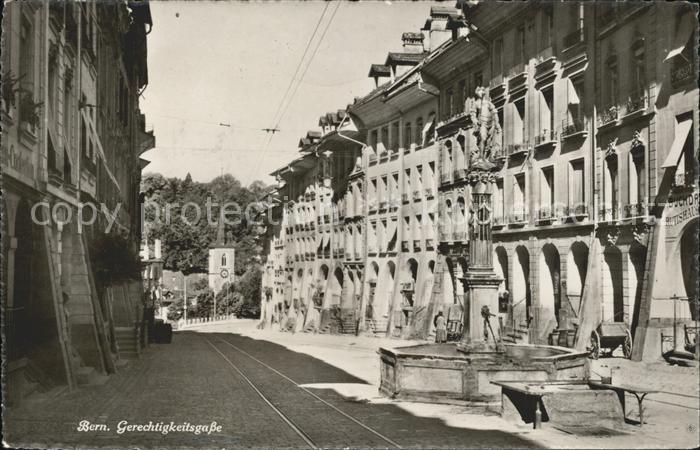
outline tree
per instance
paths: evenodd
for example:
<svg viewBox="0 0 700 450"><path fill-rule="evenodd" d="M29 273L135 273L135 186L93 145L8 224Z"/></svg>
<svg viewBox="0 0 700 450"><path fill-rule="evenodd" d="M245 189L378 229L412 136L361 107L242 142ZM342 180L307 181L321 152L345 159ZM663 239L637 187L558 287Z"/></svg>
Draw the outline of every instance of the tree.
<svg viewBox="0 0 700 450"><path fill-rule="evenodd" d="M212 243L216 241L218 221L223 204L234 202L239 205L241 212L240 220L236 217L227 218L234 223L225 225L225 232L231 236L236 253L236 275L242 275L250 264L256 260L262 249L254 237L257 228L246 220L243 213L248 205L257 202L268 188L260 181L253 182L247 189L236 178L229 174L217 177L207 183L195 182L189 173L184 180L177 178L166 178L156 173L146 173L142 179L141 190L144 195L145 207L145 231L150 239L162 239L164 268L168 270L181 271L186 274L207 272L208 250ZM207 199L212 203L211 214L213 223L208 221L207 212ZM258 215L261 207L257 206L255 210ZM166 206L170 214L166 216ZM197 206L201 214L197 215Z"/></svg>

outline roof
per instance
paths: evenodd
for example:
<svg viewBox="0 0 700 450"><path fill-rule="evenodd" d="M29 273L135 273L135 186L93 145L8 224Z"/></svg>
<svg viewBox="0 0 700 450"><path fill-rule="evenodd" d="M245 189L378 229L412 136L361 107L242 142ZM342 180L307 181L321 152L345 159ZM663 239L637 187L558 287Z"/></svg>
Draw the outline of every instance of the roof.
<svg viewBox="0 0 700 450"><path fill-rule="evenodd" d="M441 17L458 16L462 15L460 10L450 6L439 5L431 7L430 12L430 17Z"/></svg>
<svg viewBox="0 0 700 450"><path fill-rule="evenodd" d="M414 53L390 52L387 57L385 65L415 65L421 62L430 52Z"/></svg>
<svg viewBox="0 0 700 450"><path fill-rule="evenodd" d="M391 75L390 67L386 65L380 64L372 64L368 76L371 77L387 77Z"/></svg>

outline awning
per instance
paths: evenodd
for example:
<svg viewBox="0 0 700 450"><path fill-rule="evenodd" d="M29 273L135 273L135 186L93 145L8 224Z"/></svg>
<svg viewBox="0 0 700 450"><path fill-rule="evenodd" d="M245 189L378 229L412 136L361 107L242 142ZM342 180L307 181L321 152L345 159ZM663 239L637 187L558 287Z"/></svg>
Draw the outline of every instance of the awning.
<svg viewBox="0 0 700 450"><path fill-rule="evenodd" d="M580 99L574 85L573 80L569 77L567 80L568 85L567 92L567 100L569 105L576 105L580 104Z"/></svg>
<svg viewBox="0 0 700 450"><path fill-rule="evenodd" d="M684 50L689 41L692 34L695 28L696 22L695 15L690 13L683 14L683 16L677 29L673 45L671 49L664 60L664 62L672 58L681 54Z"/></svg>
<svg viewBox="0 0 700 450"><path fill-rule="evenodd" d="M682 152L692 125L692 117L679 123L678 124L675 129L675 137L673 143L662 167L662 168L675 167L679 164L680 159L682 156Z"/></svg>
<svg viewBox="0 0 700 450"><path fill-rule="evenodd" d="M396 240L397 228L397 221L396 219L392 219L388 224L388 229L386 235L388 238L387 242L395 241Z"/></svg>

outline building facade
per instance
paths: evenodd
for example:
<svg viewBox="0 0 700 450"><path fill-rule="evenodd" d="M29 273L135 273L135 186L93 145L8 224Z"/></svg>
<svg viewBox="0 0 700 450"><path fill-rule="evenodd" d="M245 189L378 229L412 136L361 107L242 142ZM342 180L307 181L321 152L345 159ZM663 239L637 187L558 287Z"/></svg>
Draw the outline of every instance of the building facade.
<svg viewBox="0 0 700 450"><path fill-rule="evenodd" d="M318 295L336 297L343 308L360 316L334 315L339 330L385 334L400 337L428 337L433 316L441 309L457 335L465 304L466 273L472 259L474 221L483 217L474 202L474 182L467 176L476 163L481 139L491 139L493 175L484 183L491 207L489 232L493 240L492 265L500 278L498 319L503 338L515 342L549 343L587 348L600 322L620 322L628 328L635 358L660 356L660 330L697 316L697 260L693 254L697 240L697 154L696 11L688 5L648 3L529 2L513 4L459 3L460 9L434 7L421 33L403 33L404 52L389 54L384 64L372 64L369 75L377 88L348 106L347 114L362 136L362 158L343 175L349 180L344 197L344 239L333 239L345 261ZM276 258L275 275L289 271L280 257L290 245L276 236L268 258ZM275 281L281 299L289 289L303 303L304 292ZM301 180L293 171L287 171L286 185ZM309 237L318 249L325 246ZM672 275L674 283L660 282Z"/></svg>
<svg viewBox="0 0 700 450"><path fill-rule="evenodd" d="M109 302L92 269L90 249L110 225L126 239L135 255L140 241L139 186L142 164L138 155L155 145L153 134L145 131L143 118L138 109L138 95L148 82L145 53L146 35L152 24L147 2L134 2L130 11L124 4L68 3L17 2L6 5L3 17L4 40L2 93L3 250L4 326L8 359L6 393L11 402L19 402L26 395L60 385L74 386L89 381L91 373L114 371L114 355L118 352ZM141 304L142 288L135 283L125 301ZM106 73L113 75L115 66L123 77L121 91L108 81ZM113 222L106 213L118 213ZM118 134L112 141L108 130ZM123 121L115 121L116 110ZM129 326L134 328L133 319L128 318Z"/></svg>

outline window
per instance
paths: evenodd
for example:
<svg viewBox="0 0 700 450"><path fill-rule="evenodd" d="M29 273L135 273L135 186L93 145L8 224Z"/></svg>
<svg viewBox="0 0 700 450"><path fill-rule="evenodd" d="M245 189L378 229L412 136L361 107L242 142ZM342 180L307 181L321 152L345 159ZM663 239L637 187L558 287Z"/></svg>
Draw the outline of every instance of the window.
<svg viewBox="0 0 700 450"><path fill-rule="evenodd" d="M34 31L32 23L26 16L22 16L20 30L20 44L19 55L20 61L19 66L20 70L19 75L21 77L20 84L21 88L27 90L29 95L33 94L34 88Z"/></svg>
<svg viewBox="0 0 700 450"><path fill-rule="evenodd" d="M417 189L421 188L423 185L423 169L422 165L418 165L416 168L416 184Z"/></svg>
<svg viewBox="0 0 700 450"><path fill-rule="evenodd" d="M411 122L406 122L404 125L403 146L404 149L409 149L411 145L413 136L412 130L412 126Z"/></svg>
<svg viewBox="0 0 700 450"><path fill-rule="evenodd" d="M494 198L494 217L497 223L501 222L504 215L504 188L502 179L498 179L496 182L496 194Z"/></svg>
<svg viewBox="0 0 700 450"><path fill-rule="evenodd" d="M513 207L514 213L523 215L527 209L526 204L526 186L525 175L526 174L523 173L515 175L514 180Z"/></svg>
<svg viewBox="0 0 700 450"><path fill-rule="evenodd" d="M466 94L466 80L461 80L458 84L456 103L456 108L455 112L460 113L464 111L464 106L466 98L467 98Z"/></svg>
<svg viewBox="0 0 700 450"><path fill-rule="evenodd" d="M387 126L381 128L381 142L385 148L390 145L389 144L389 130Z"/></svg>
<svg viewBox="0 0 700 450"><path fill-rule="evenodd" d="M221 258L221 264L222 266L226 266L227 264L227 259L226 254L223 254Z"/></svg>
<svg viewBox="0 0 700 450"><path fill-rule="evenodd" d="M644 202L645 194L645 172L644 147L637 148L639 149L634 149L630 152L629 177L629 204L634 205Z"/></svg>
<svg viewBox="0 0 700 450"><path fill-rule="evenodd" d="M80 142L81 154L88 158L87 137L86 126L84 118L80 117Z"/></svg>
<svg viewBox="0 0 700 450"><path fill-rule="evenodd" d="M605 161L606 171L605 169L604 204L606 209L605 214L607 219L617 219L618 199L618 165L616 156L610 156Z"/></svg>
<svg viewBox="0 0 700 450"><path fill-rule="evenodd" d="M618 104L619 94L618 65L616 56L611 56L608 60L606 66L606 75L605 77L607 81L606 102L609 106L614 106Z"/></svg>
<svg viewBox="0 0 700 450"><path fill-rule="evenodd" d="M513 102L514 117L513 130L513 143L517 145L518 144L524 144L526 137L525 108L525 100L526 99L522 98Z"/></svg>
<svg viewBox="0 0 700 450"><path fill-rule="evenodd" d="M392 201L398 201L399 191L399 173L397 172L392 174L391 185L391 197Z"/></svg>
<svg viewBox="0 0 700 450"><path fill-rule="evenodd" d="M390 147L392 150L396 150L399 146L400 145L399 136L399 129L400 129L398 120L392 124L391 129L391 143Z"/></svg>
<svg viewBox="0 0 700 450"><path fill-rule="evenodd" d="M553 12L551 7L545 7L542 19L542 49L548 48L552 46L553 26Z"/></svg>
<svg viewBox="0 0 700 450"><path fill-rule="evenodd" d="M675 187L685 187L694 186L697 182L697 175L698 171L697 160L697 150L694 150L693 141L694 143L693 133L694 125L691 112L676 117L677 124L676 127L676 139L673 146L674 147L682 142L684 143L680 149L680 154L678 154L672 149L667 157L673 159L672 163L677 164L675 172L674 183ZM685 132L681 130L684 126L688 128ZM676 140L680 140L677 145ZM666 167L668 162L663 165Z"/></svg>
<svg viewBox="0 0 700 450"><path fill-rule="evenodd" d="M553 215L554 199L554 173L553 166L542 168L540 180L540 206L539 215L540 219L545 219L549 218Z"/></svg>
<svg viewBox="0 0 700 450"><path fill-rule="evenodd" d="M382 202L387 202L388 200L388 178L386 175L381 177L378 189L379 193L379 201Z"/></svg>
<svg viewBox="0 0 700 450"><path fill-rule="evenodd" d="M64 78L64 85L63 92L64 90L63 113L63 130L65 145L66 149L71 148L72 140L72 103L71 99L72 89L71 82L68 78Z"/></svg>
<svg viewBox="0 0 700 450"><path fill-rule="evenodd" d="M548 140L552 138L551 133L554 129L554 106L553 89L552 86L542 89L542 103L543 107L541 111L541 132L544 134L550 133L550 136L545 136L545 140Z"/></svg>
<svg viewBox="0 0 700 450"><path fill-rule="evenodd" d="M453 165L453 151L452 144L451 140L446 140L445 143L445 164L444 171L445 173L449 173L452 169Z"/></svg>
<svg viewBox="0 0 700 450"><path fill-rule="evenodd" d="M642 41L633 51L633 84L632 88L634 88L633 97L639 97L644 95L646 84L645 59L645 50Z"/></svg>
<svg viewBox="0 0 700 450"><path fill-rule="evenodd" d="M500 76L503 72L503 38L498 38L500 39L495 40L493 46L492 71L493 76Z"/></svg>
<svg viewBox="0 0 700 450"><path fill-rule="evenodd" d="M453 115L454 107L454 91L451 87L446 90L445 103L444 117L447 118L451 117Z"/></svg>
<svg viewBox="0 0 700 450"><path fill-rule="evenodd" d="M515 49L516 49L515 54L517 58L516 63L525 63L525 47L526 43L525 38L525 26L520 26L517 30L516 36Z"/></svg>
<svg viewBox="0 0 700 450"><path fill-rule="evenodd" d="M379 133L378 129L375 129L371 131L370 136L370 144L375 150L375 152L377 148L377 144L379 143Z"/></svg>
<svg viewBox="0 0 700 450"><path fill-rule="evenodd" d="M404 196L408 197L410 195L411 191L411 170L410 168L405 170L404 183Z"/></svg>
<svg viewBox="0 0 700 450"><path fill-rule="evenodd" d="M478 87L483 86L483 74L481 71L477 71L473 76L474 88L475 89Z"/></svg>
<svg viewBox="0 0 700 450"><path fill-rule="evenodd" d="M567 94L568 96L568 119L572 125L576 126L576 131L582 131L583 126L582 122L583 118L582 101L584 97L584 90L583 77L569 78L569 86Z"/></svg>
<svg viewBox="0 0 700 450"><path fill-rule="evenodd" d="M584 165L584 159L579 159L570 162L569 185L569 207L572 208L578 212L585 207Z"/></svg>
<svg viewBox="0 0 700 450"><path fill-rule="evenodd" d="M425 179L425 188L431 190L433 190L435 185L435 162L429 162L428 167L428 168Z"/></svg>
<svg viewBox="0 0 700 450"><path fill-rule="evenodd" d="M414 141L417 146L420 147L422 146L422 133L424 125L422 117L418 117L416 120L416 128L415 132L416 132Z"/></svg>
<svg viewBox="0 0 700 450"><path fill-rule="evenodd" d="M529 20L527 24L527 30L526 39L527 45L526 50L523 61L526 62L528 57L535 54L537 51L536 44L537 46L536 31L535 24L534 20Z"/></svg>

